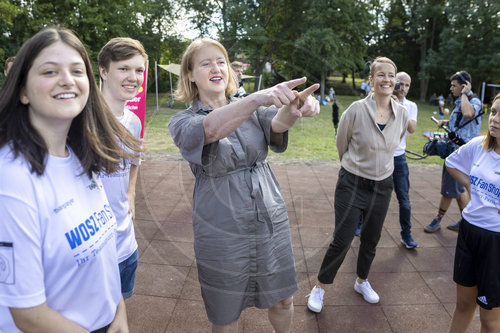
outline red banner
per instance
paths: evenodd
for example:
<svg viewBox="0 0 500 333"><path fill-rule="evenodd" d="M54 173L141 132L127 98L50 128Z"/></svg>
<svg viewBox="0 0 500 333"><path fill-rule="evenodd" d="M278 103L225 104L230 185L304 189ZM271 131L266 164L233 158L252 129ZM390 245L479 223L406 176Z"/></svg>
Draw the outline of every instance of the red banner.
<svg viewBox="0 0 500 333"><path fill-rule="evenodd" d="M143 83L135 97L127 102L125 106L126 108L134 113L138 116L141 121L142 128L141 135L141 139L143 138L144 132L145 113L146 107L146 97L147 77L148 61L145 66L144 79Z"/></svg>

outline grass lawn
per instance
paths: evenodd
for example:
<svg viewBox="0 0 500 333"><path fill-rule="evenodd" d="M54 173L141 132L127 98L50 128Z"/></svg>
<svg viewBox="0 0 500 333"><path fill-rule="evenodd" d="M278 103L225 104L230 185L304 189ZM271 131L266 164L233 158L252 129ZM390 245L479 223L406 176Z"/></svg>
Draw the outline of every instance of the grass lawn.
<svg viewBox="0 0 500 333"><path fill-rule="evenodd" d="M289 133L289 143L287 151L281 154L270 152L270 156L278 156L282 158L299 159L334 160L338 160L338 153L335 145L334 132L331 115L331 104L321 107L321 113L317 117L300 119ZM147 100L146 121L144 139L145 146L148 151L157 153L178 151L171 138L168 128L170 117L184 108L183 103L176 102L174 109L166 107L168 99L167 94L160 94L159 98L160 110L156 113L156 100L154 94L149 94ZM428 131L436 131L437 127L430 117L434 115L437 119L437 106L431 106L427 103L417 102L418 108L418 124L415 133L407 136L407 149L421 154L423 146L427 140L421 133ZM338 103L341 113L354 101L359 98L355 96L338 96ZM415 161L408 159L408 163L441 164L443 160L435 155L421 160ZM486 132L486 114L483 118L481 134Z"/></svg>

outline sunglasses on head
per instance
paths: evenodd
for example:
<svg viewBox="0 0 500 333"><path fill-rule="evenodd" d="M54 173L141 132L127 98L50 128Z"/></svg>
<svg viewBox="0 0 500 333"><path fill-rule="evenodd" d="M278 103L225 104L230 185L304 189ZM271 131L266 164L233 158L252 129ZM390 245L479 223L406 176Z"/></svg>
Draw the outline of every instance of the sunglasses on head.
<svg viewBox="0 0 500 333"><path fill-rule="evenodd" d="M468 83L467 82L467 81L463 75L459 72L455 72L457 73L454 75L458 76L458 77L462 82L464 84Z"/></svg>

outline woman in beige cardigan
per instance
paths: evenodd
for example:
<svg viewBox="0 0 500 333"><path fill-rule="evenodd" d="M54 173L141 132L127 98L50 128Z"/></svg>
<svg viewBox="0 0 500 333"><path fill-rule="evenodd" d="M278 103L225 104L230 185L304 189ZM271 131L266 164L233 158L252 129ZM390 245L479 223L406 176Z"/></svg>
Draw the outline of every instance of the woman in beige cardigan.
<svg viewBox="0 0 500 333"><path fill-rule="evenodd" d="M354 237L359 218L363 216L363 225L357 265L357 278L354 285L354 290L362 295L368 303L378 303L380 297L372 288L367 279L371 264L374 259L383 224L388 208L393 188L393 155L407 128L408 116L404 107L391 98L395 86L396 66L389 58L379 57L372 64L369 80L373 91L365 98L355 102L342 114L337 135L337 147L342 166L339 172L335 193L335 230L333 239L324 257L318 276L318 282L312 290L308 302L308 307L311 311L321 312L326 284L332 284L336 274L342 263Z"/></svg>

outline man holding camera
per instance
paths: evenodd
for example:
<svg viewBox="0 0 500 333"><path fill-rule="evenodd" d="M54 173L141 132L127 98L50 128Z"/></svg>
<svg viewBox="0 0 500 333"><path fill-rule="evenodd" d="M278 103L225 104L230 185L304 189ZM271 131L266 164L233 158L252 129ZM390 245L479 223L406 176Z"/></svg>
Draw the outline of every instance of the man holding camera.
<svg viewBox="0 0 500 333"><path fill-rule="evenodd" d="M406 248L411 249L418 247L418 243L414 241L411 235L411 206L409 196L409 169L407 164L405 155L406 141L406 134L415 132L417 124L417 105L413 102L408 100L406 96L411 85L411 78L406 72L399 72L396 76L396 84L394 94L398 100L408 110L408 124L407 131L404 136L394 154L394 165L393 178L394 188L399 204L399 219L401 227L401 242Z"/></svg>
<svg viewBox="0 0 500 333"><path fill-rule="evenodd" d="M481 101L475 96L471 90L471 75L465 71L459 71L450 77L451 84L450 90L455 98L455 107L450 115L449 120L439 120L438 127L447 126L450 132L449 137L452 141L454 146L454 150L458 149L457 143L465 143L480 134L481 122L481 118L477 117L482 107ZM428 226L423 227L425 232L435 232L441 228L441 221L449 207L453 199L456 199L461 213L470 199L463 186L452 177L447 171L443 164L441 188L441 196L438 213ZM447 226L448 229L458 231L460 220L454 224Z"/></svg>

